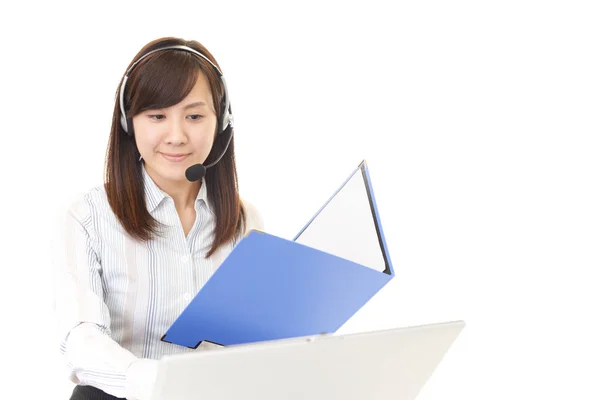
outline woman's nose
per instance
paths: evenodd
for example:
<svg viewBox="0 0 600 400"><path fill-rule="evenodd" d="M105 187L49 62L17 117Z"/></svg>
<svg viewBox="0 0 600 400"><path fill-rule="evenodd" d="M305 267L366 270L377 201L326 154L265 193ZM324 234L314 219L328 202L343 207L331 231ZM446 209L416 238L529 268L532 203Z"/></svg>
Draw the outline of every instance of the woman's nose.
<svg viewBox="0 0 600 400"><path fill-rule="evenodd" d="M187 136L185 130L184 124L172 118L172 121L167 127L166 141L169 143L177 143L175 144L185 143L187 140Z"/></svg>

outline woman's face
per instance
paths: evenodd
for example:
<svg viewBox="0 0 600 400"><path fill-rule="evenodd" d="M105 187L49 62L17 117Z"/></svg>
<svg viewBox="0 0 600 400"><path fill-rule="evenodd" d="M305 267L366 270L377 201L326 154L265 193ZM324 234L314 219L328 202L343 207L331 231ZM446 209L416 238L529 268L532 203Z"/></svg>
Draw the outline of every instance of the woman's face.
<svg viewBox="0 0 600 400"><path fill-rule="evenodd" d="M153 178L157 178L162 181L186 181L185 172L188 167L198 163L204 163L211 150L215 136L217 119L208 82L203 73L199 73L197 81L190 93L179 103L168 108L144 111L133 117L134 134L137 147L145 163L147 171Z"/></svg>

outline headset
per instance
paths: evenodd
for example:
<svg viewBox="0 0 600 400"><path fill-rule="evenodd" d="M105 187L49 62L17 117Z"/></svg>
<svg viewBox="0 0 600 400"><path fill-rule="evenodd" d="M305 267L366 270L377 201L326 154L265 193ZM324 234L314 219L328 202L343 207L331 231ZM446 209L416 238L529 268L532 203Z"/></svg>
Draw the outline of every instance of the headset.
<svg viewBox="0 0 600 400"><path fill-rule="evenodd" d="M124 100L124 95L127 81L131 73L140 62L151 54L162 51L172 50L189 52L207 61L218 73L224 88L224 103L223 114L218 120L218 124L217 135L225 135L224 140L226 140L226 145L220 155L214 162L207 166L200 164L196 164L190 167L186 171L187 180L194 181L201 179L206 174L206 169L216 164L223 156L230 144L233 133L233 118L226 83L223 75L220 69L210 60L204 55L195 49L182 45L173 45L158 48L147 52L132 64L125 74L121 83L119 95L120 113L121 111L120 122L121 126L128 136L133 136L133 125L132 118L128 118L125 111Z"/></svg>

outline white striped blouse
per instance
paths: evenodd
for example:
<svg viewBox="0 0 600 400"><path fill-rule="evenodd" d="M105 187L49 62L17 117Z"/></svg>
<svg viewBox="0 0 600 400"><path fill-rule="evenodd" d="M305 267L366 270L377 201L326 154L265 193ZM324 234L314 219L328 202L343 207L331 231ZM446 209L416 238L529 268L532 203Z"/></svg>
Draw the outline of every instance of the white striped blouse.
<svg viewBox="0 0 600 400"><path fill-rule="evenodd" d="M186 238L172 199L158 187L143 168L146 204L151 215L164 226L164 235L145 243L133 240L124 230L110 208L104 188L98 187L88 192L72 205L67 213L64 260L57 264L55 307L61 339L60 349L74 383L94 386L114 396L132 399L143 399L153 383L157 360L164 355L195 350L160 341L161 337L234 247L235 241L223 246L208 259L203 258L210 247L215 221L211 206L208 202L206 185L203 181L195 203L196 220ZM252 228L264 230L261 216L251 203L243 201L248 216L245 232ZM210 347L207 343L198 349Z"/></svg>

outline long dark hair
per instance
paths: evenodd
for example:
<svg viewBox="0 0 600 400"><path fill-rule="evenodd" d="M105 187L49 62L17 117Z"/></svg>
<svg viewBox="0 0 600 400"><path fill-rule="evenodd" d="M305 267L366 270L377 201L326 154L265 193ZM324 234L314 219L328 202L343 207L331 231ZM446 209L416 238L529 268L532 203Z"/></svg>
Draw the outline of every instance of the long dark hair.
<svg viewBox="0 0 600 400"><path fill-rule="evenodd" d="M129 76L124 96L126 113L129 118L149 109L166 108L176 104L183 100L195 85L199 72L203 73L209 83L217 118L222 115L224 90L220 77L213 67L205 60L188 52L178 51L159 51L148 56L137 65ZM139 241L148 241L161 232L159 222L153 218L146 207L142 163L138 161L140 155L133 136L128 136L121 126L120 122L119 91L122 79L117 88L109 141L105 163L105 185L108 201L114 213L128 234ZM208 169L205 178L209 201L214 208L216 223L212 245L205 257L211 256L221 245L234 239L240 235L245 221L245 215L239 195L234 152L234 138L232 138L228 148L221 160L214 166ZM200 52L221 69L212 55L203 45L196 41L188 41L173 37L165 37L150 42L144 46L132 60L127 69L140 57L150 51L163 46L184 45ZM227 144L217 135L212 149L205 163L211 163Z"/></svg>

